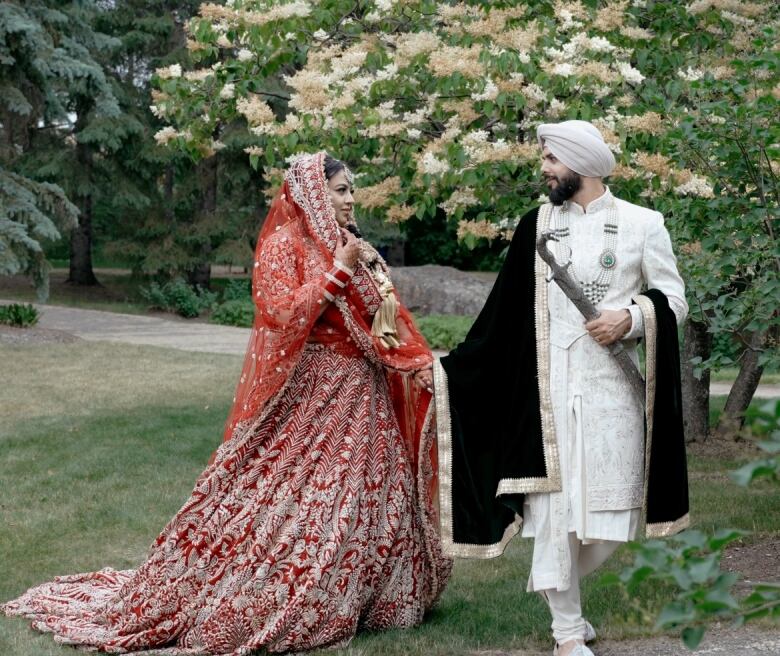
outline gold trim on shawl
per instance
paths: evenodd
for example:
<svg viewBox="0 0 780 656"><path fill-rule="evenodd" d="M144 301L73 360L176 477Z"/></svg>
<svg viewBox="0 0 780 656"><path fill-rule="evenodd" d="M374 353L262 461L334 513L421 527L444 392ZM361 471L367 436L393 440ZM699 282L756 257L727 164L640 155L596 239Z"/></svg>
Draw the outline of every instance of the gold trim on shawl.
<svg viewBox="0 0 780 656"><path fill-rule="evenodd" d="M654 305L648 297L640 294L631 298L638 306L643 316L645 344L645 417L646 427L645 438L644 487L642 509L643 520L645 524L645 534L648 534L649 527L646 522L648 502L650 460L653 431L653 415L655 397L657 324Z"/></svg>
<svg viewBox="0 0 780 656"><path fill-rule="evenodd" d="M534 248L535 258L535 301L534 305L538 387L540 403L540 410L546 477L530 477L502 479L498 484L497 495L508 494L545 493L561 491L560 465L550 390L550 345L549 338L550 330L547 275L548 267ZM536 240L549 225L552 214L552 205L548 203L539 208L537 219Z"/></svg>
<svg viewBox="0 0 780 656"><path fill-rule="evenodd" d="M688 513L674 521L653 524L647 523L650 459L653 434L653 413L656 391L657 333L657 319L652 301L646 296L641 294L632 298L642 312L644 324L645 342L646 395L645 402L646 435L645 444L644 498L642 508L645 524L645 534L648 538L655 537L665 537L676 534L690 525L690 517Z"/></svg>
<svg viewBox="0 0 780 656"><path fill-rule="evenodd" d="M540 412L546 477L507 478L500 480L495 495L557 492L561 490L559 455L554 423L550 390L549 309L548 303L547 266L534 249L535 257L534 270L535 297L534 304L538 386L540 401ZM522 517L517 514L498 543L487 545L456 543L453 536L452 461L452 430L446 372L437 360L433 366L438 439L440 516L443 548L446 554L451 556L477 558L491 558L501 555L509 541L518 533L522 525ZM540 207L537 219L536 238L549 224L552 206L548 204Z"/></svg>
<svg viewBox="0 0 780 656"><path fill-rule="evenodd" d="M690 525L690 514L687 513L676 520L669 522L646 524L645 530L647 538L656 538L672 536L689 527Z"/></svg>
<svg viewBox="0 0 780 656"><path fill-rule="evenodd" d="M507 544L519 531L523 520L519 515L507 527L500 541L494 544L485 545L454 542L452 483L452 428L446 372L437 358L433 364L434 388L434 399L436 407L437 437L439 461L439 505L442 548L446 556L468 558L493 558L502 554Z"/></svg>

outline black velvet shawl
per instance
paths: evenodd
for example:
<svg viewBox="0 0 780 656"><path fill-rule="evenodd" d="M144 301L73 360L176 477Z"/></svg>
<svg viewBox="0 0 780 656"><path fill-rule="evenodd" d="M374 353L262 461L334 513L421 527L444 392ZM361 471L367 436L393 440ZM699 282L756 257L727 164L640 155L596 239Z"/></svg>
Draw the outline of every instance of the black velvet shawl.
<svg viewBox="0 0 780 656"><path fill-rule="evenodd" d="M557 447L546 444L540 401L539 365L537 356L536 295L536 243L538 208L524 215L516 229L504 264L485 305L466 338L435 367L437 417L439 431L440 505L444 549L451 556L493 558L502 552L507 541L519 530L523 506L523 493L559 491L560 487ZM687 483L680 397L679 360L675 319L662 293L654 290L639 307L653 305L658 313L658 365L654 409L655 429L659 437L651 443L648 473L648 526L659 523L664 531L687 517ZM549 371L542 371L541 380L549 386ZM509 493L497 494L500 483Z"/></svg>

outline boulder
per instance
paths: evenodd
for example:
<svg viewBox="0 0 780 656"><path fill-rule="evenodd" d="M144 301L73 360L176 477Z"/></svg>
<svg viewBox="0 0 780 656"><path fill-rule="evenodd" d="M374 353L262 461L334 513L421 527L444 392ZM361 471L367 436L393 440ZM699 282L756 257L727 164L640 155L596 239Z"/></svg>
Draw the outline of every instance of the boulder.
<svg viewBox="0 0 780 656"><path fill-rule="evenodd" d="M476 316L482 308L492 287L496 273L468 273L451 267L436 265L423 266L393 267L391 271L391 277L403 303L413 312L420 315L439 314L447 314Z"/></svg>

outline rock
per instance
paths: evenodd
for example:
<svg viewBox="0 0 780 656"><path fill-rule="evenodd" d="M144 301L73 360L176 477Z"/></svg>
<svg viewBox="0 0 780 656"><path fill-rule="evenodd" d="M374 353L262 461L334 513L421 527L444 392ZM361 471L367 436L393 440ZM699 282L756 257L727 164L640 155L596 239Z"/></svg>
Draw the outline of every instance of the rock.
<svg viewBox="0 0 780 656"><path fill-rule="evenodd" d="M391 276L402 301L411 311L421 315L438 314L448 314L476 316L482 308L492 286L495 274L483 274L467 273L451 267L436 265L424 265L424 266L392 267Z"/></svg>

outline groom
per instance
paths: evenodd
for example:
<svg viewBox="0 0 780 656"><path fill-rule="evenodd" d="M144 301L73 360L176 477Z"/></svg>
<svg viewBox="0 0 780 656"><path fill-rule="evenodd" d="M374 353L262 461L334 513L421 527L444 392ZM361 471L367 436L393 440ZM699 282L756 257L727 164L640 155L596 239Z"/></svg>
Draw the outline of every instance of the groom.
<svg viewBox="0 0 780 656"><path fill-rule="evenodd" d="M615 167L615 159L596 127L581 120L539 126L537 134L542 151L542 173L549 189L550 202L527 213L517 227L507 257L486 304L464 342L434 366L438 426L441 518L444 549L451 556L486 558L499 556L516 532L535 539L528 589L541 593L550 606L555 652L561 656L593 656L584 643L596 636L582 615L579 580L602 564L621 543L634 539L643 509L647 536L668 536L688 526L687 476L681 410L677 325L685 318L688 308L669 237L661 214L614 197L603 181ZM557 241L549 243L559 263L571 262L568 270L601 314L589 323L549 277L549 269L536 253L536 240L544 230L554 230ZM619 341L638 365L637 340L644 339L646 356L646 398L637 398L607 347Z"/></svg>

